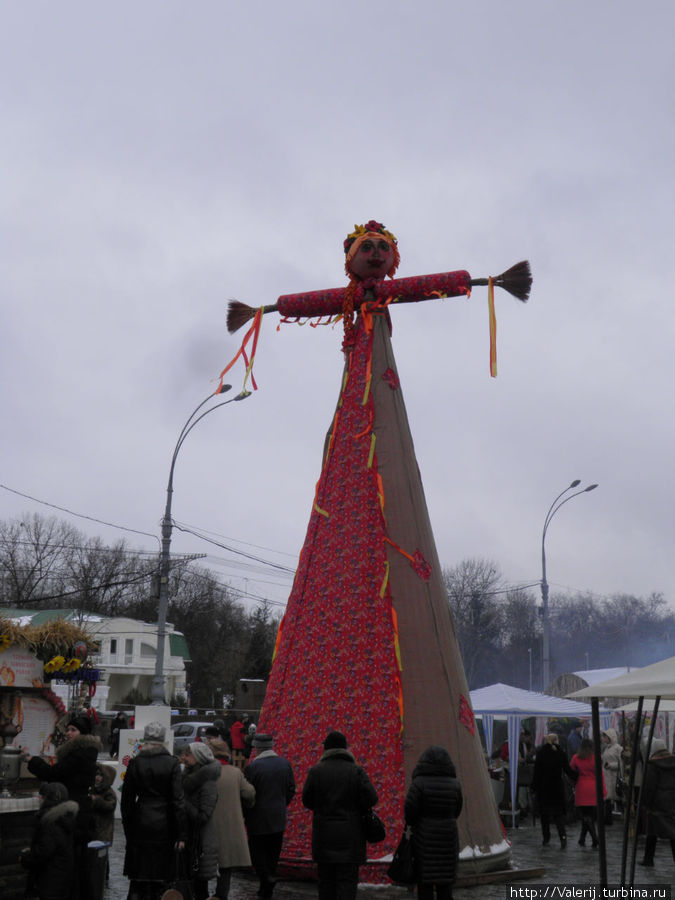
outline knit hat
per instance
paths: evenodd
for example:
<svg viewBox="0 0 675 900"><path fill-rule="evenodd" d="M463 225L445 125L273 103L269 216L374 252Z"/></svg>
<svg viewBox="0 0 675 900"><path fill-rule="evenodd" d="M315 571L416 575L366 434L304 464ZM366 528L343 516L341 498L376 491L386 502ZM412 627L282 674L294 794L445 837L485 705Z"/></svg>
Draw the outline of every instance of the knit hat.
<svg viewBox="0 0 675 900"><path fill-rule="evenodd" d="M231 756L230 748L226 742L217 738L215 738L209 741L209 745L216 759L224 759L229 760Z"/></svg>
<svg viewBox="0 0 675 900"><path fill-rule="evenodd" d="M67 725L75 728L83 735L87 735L91 734L91 724L89 719L83 715L73 715Z"/></svg>
<svg viewBox="0 0 675 900"><path fill-rule="evenodd" d="M344 734L338 731L332 730L327 735L323 743L323 747L325 750L332 749L347 749L347 740Z"/></svg>
<svg viewBox="0 0 675 900"><path fill-rule="evenodd" d="M147 724L144 729L143 738L144 741L149 741L164 742L166 737L166 728L160 723L155 721Z"/></svg>
<svg viewBox="0 0 675 900"><path fill-rule="evenodd" d="M193 742L188 747L189 751L195 759L198 765L202 766L214 761L214 755L209 745L201 742Z"/></svg>
<svg viewBox="0 0 675 900"><path fill-rule="evenodd" d="M658 753L663 753L663 751L667 751L667 747L666 742L662 739L658 738L654 738L651 745L650 756L651 757Z"/></svg>
<svg viewBox="0 0 675 900"><path fill-rule="evenodd" d="M271 734L256 733L253 738L252 743L253 747L261 751L269 750L273 748L274 739Z"/></svg>
<svg viewBox="0 0 675 900"><path fill-rule="evenodd" d="M214 726L212 725L205 728L204 733L204 737L216 738L220 738L221 732Z"/></svg>
<svg viewBox="0 0 675 900"><path fill-rule="evenodd" d="M39 789L39 793L44 799L43 806L53 806L68 800L68 791L64 784L58 782L42 783Z"/></svg>

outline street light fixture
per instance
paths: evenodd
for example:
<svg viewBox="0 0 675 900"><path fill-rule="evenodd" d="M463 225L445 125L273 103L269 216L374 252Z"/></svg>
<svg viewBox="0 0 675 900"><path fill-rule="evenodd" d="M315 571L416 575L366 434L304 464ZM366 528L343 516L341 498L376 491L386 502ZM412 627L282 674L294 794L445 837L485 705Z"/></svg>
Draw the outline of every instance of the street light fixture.
<svg viewBox="0 0 675 900"><path fill-rule="evenodd" d="M239 394L232 398L214 405L197 416L198 411L215 395L210 393L189 416L180 433L171 459L164 516L162 520L162 538L159 565L159 592L158 615L157 648L155 670L152 687L152 705L166 705L164 666L164 654L166 634L166 621L168 605L168 592L171 563L170 551L173 523L171 510L172 504L174 470L178 454L187 436L197 423L207 415L219 408L230 403L245 399L252 393L243 389ZM216 394L223 394L230 390L232 386L224 383Z"/></svg>
<svg viewBox="0 0 675 900"><path fill-rule="evenodd" d="M541 541L542 567L541 592L542 598L543 638L543 690L545 691L550 683L550 623L548 602L549 592L549 587L546 577L545 539L548 527L553 517L561 507L575 497L598 488L598 484L592 484L567 496L563 500L564 495L581 484L580 479L576 479L556 497L549 509L545 518Z"/></svg>

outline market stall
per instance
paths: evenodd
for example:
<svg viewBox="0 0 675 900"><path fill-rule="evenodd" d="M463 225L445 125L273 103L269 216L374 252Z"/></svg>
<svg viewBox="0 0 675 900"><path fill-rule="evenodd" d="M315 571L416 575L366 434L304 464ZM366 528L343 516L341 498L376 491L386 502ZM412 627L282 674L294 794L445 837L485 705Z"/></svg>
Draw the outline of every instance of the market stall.
<svg viewBox="0 0 675 900"><path fill-rule="evenodd" d="M17 862L19 851L30 843L35 813L38 807L35 778L21 780L21 747L28 747L31 753L53 761L61 736L59 725L69 712L50 686L54 678L69 685L69 707L94 714L90 703L100 674L88 661L89 653L98 647L82 628L60 619L53 620L37 627L0 617L0 896L5 900L24 896L25 873Z"/></svg>
<svg viewBox="0 0 675 900"><path fill-rule="evenodd" d="M492 747L493 724L495 719L505 719L507 723L509 758L513 760L518 758L518 747L521 722L525 719L534 717L553 718L590 718L592 707L588 704L518 688L500 682L491 685L471 691L471 702L474 715L481 718L488 756ZM510 785L512 818L515 825L516 811L517 779L512 778ZM610 719L611 711L603 709L601 713L601 728L608 728Z"/></svg>

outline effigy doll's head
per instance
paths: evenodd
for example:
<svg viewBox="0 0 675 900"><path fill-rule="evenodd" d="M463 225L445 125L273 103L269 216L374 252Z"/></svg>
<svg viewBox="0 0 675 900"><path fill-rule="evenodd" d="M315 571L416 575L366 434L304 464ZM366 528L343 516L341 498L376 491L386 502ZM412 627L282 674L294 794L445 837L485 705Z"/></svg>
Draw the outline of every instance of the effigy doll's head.
<svg viewBox="0 0 675 900"><path fill-rule="evenodd" d="M346 255L345 270L349 278L349 284L346 289L343 310L344 336L343 349L346 353L354 344L354 315L360 301L359 296L363 297L363 290L369 279L382 280L387 276L393 277L400 260L395 236L380 223L370 219L365 225L355 225L355 229L344 241L344 250Z"/></svg>
<svg viewBox="0 0 675 900"><path fill-rule="evenodd" d="M380 223L373 220L363 225L355 225L355 230L344 240L344 248L346 256L345 269L350 280L364 281L371 278L382 279L388 276L393 277L400 260L395 236Z"/></svg>

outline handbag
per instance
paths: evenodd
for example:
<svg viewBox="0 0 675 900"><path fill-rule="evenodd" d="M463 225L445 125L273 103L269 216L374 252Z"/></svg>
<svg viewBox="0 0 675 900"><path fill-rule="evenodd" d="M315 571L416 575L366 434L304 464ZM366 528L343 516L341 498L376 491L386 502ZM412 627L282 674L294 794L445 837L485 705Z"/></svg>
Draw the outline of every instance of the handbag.
<svg viewBox="0 0 675 900"><path fill-rule="evenodd" d="M617 772L616 780L615 785L615 794L617 799L622 800L624 797L626 790L626 782L622 776L620 768Z"/></svg>
<svg viewBox="0 0 675 900"><path fill-rule="evenodd" d="M161 896L161 900L194 900L193 884L189 876L188 870L188 864L185 851L176 850L175 871L174 877L169 883L167 888Z"/></svg>
<svg viewBox="0 0 675 900"><path fill-rule="evenodd" d="M405 828L403 833L387 871L388 876L393 882L405 885L415 884L415 877L413 851L410 828Z"/></svg>
<svg viewBox="0 0 675 900"><path fill-rule="evenodd" d="M378 843L384 840L386 836L386 830L384 824L377 814L371 809L362 815L362 821L367 843Z"/></svg>

